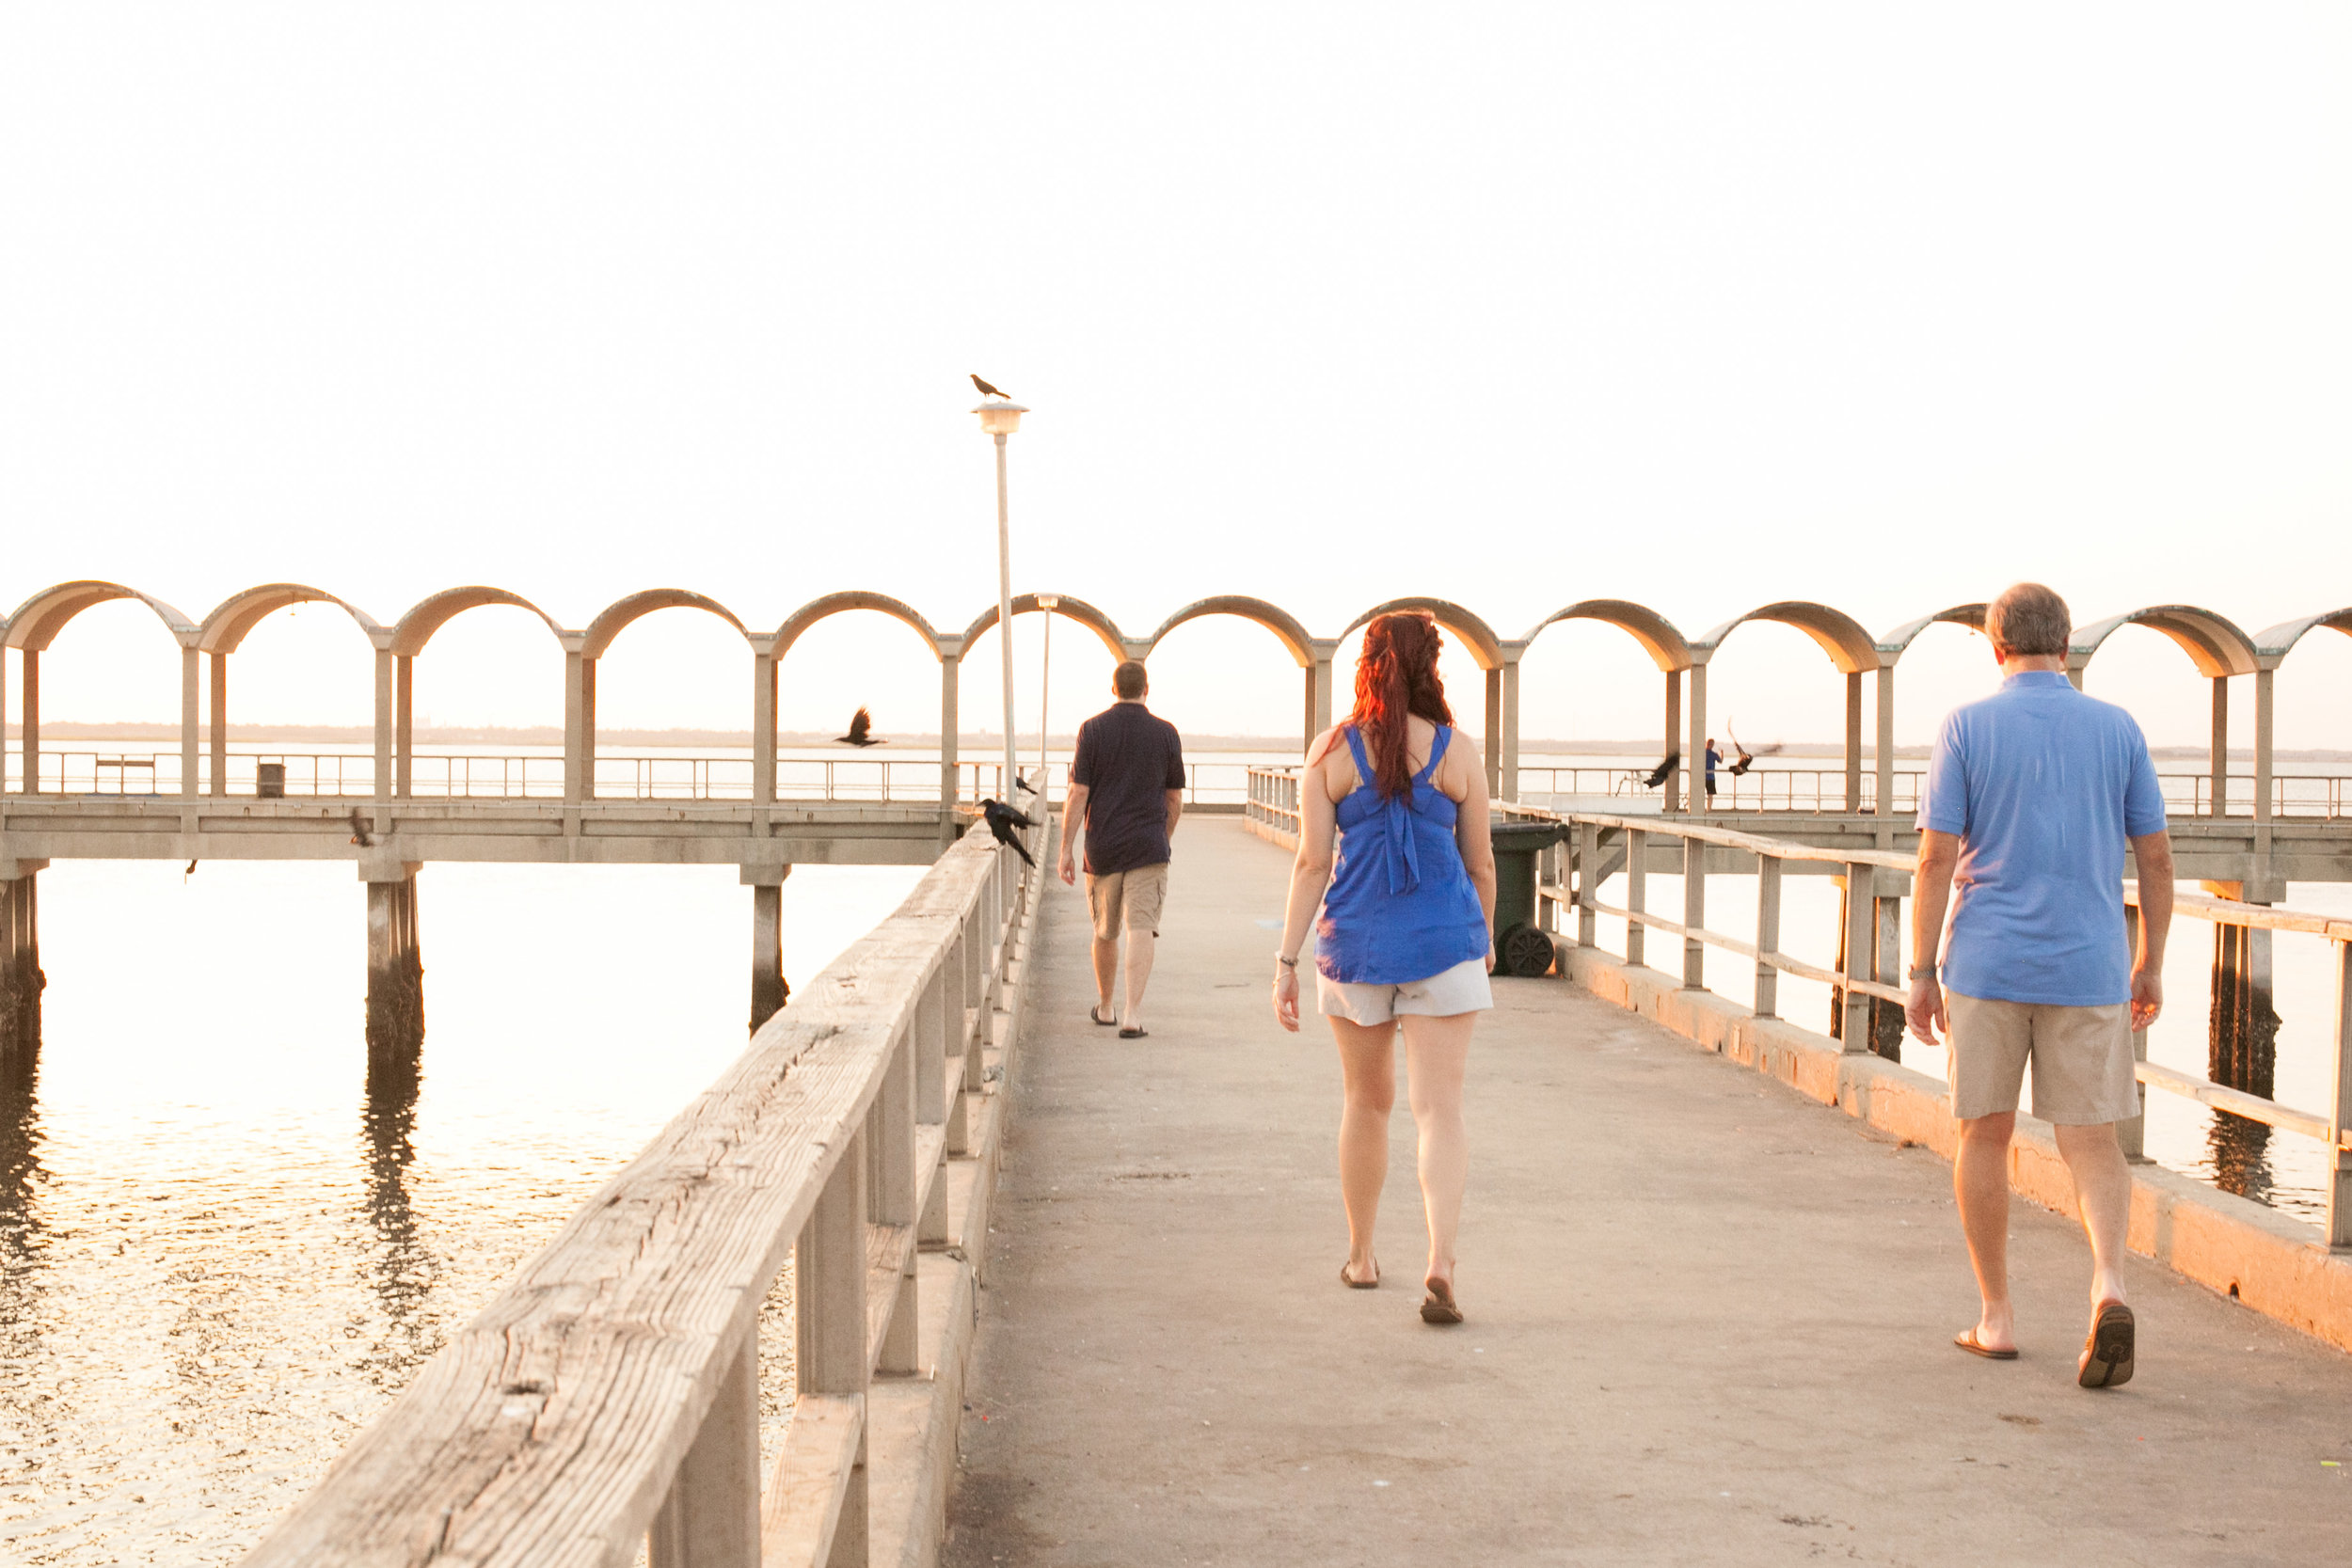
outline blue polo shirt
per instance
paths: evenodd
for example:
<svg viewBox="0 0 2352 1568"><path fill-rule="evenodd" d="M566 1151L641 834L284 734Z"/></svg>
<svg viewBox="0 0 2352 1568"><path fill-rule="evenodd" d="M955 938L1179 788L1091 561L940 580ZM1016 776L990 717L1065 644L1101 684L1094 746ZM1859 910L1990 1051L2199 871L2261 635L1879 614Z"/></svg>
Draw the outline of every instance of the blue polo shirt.
<svg viewBox="0 0 2352 1568"><path fill-rule="evenodd" d="M2069 1006L2105 1006L2129 1001L2131 957L2121 884L2129 840L2165 829L2165 807L2144 736L2128 712L2080 693L2060 673L2028 672L2007 676L1996 694L1951 711L1935 743L1916 826L1962 838L1943 978L1946 988L1972 997Z"/></svg>

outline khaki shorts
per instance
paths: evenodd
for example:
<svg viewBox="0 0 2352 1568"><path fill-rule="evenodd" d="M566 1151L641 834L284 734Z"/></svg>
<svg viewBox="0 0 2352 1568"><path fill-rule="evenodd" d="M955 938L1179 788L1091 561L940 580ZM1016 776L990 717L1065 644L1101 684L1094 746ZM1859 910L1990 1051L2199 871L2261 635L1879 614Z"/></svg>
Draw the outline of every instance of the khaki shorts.
<svg viewBox="0 0 2352 1568"><path fill-rule="evenodd" d="M2140 1114L2128 1004L2092 1006L2031 1004L1973 997L1946 990L1949 1022L1947 1060L1953 1116L1963 1120L2018 1109L2024 1069L2030 1059L2034 1077L2033 1115L2056 1125L2092 1125L2127 1120Z"/></svg>
<svg viewBox="0 0 2352 1568"><path fill-rule="evenodd" d="M1096 941L1115 941L1122 931L1145 930L1156 937L1167 889L1169 863L1163 862L1124 871L1087 877L1087 895Z"/></svg>
<svg viewBox="0 0 2352 1568"><path fill-rule="evenodd" d="M1446 1017L1493 1008L1491 987L1484 958L1466 960L1423 980L1391 985L1337 981L1316 973L1318 1010L1323 1016L1343 1018L1363 1026L1377 1026L1406 1015Z"/></svg>

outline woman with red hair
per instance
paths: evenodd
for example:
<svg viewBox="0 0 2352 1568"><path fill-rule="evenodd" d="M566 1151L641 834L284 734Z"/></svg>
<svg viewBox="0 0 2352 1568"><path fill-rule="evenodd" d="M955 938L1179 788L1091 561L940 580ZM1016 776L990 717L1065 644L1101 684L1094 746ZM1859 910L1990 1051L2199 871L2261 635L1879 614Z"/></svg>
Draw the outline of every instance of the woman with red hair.
<svg viewBox="0 0 2352 1568"><path fill-rule="evenodd" d="M1491 920L1496 889L1487 788L1476 744L1457 735L1438 673L1438 629L1426 612L1380 615L1368 627L1357 668L1355 707L1345 722L1317 736L1308 751L1300 789L1301 833L1274 982L1276 1020L1289 1032L1299 1028L1298 959L1312 921L1319 1011L1328 1018L1340 1053L1345 1091L1338 1150L1351 1246L1340 1277L1351 1289L1372 1289L1380 1282L1372 1237L1387 1167L1388 1126L1395 1093L1394 1039L1402 1026L1429 1245L1421 1316L1431 1324L1463 1321L1454 1290L1456 1231L1468 1164L1461 1100L1467 1053L1476 1013L1491 1007Z"/></svg>

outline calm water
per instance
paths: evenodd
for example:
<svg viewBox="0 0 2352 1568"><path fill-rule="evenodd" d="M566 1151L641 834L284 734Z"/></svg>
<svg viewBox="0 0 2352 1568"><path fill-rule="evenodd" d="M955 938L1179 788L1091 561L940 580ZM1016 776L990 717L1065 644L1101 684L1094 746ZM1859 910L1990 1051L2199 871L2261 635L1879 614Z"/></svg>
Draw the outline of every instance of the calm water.
<svg viewBox="0 0 2352 1568"><path fill-rule="evenodd" d="M362 1037L362 891L348 866L208 863L184 879L178 865L61 862L40 877L46 1035L36 1079L0 1091L0 1559L28 1564L212 1563L235 1560L507 1275L745 1045L749 899L731 869L432 865L420 878L428 1032L421 1074L370 1083ZM785 886L787 974L803 980L901 901L920 869L807 867Z"/></svg>

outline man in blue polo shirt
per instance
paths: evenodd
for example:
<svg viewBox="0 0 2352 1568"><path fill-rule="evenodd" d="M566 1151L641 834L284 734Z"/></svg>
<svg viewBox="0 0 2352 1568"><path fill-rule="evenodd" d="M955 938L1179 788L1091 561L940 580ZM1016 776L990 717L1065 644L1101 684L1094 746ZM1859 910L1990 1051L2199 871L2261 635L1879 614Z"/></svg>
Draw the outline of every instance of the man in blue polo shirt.
<svg viewBox="0 0 2352 1568"><path fill-rule="evenodd" d="M2173 901L2173 865L2163 802L2142 732L2127 712L2077 692L2064 673L2071 625L2066 603L2046 586L2020 582L1988 607L1984 629L2005 675L1998 693L1952 711L1936 740L1920 813L1913 953L1944 959L1914 967L1907 1016L1912 1034L1930 1044L1946 1033L1952 1113L1962 1126L1954 1174L1958 1205L1982 1302L1979 1321L1953 1341L1967 1352L2002 1361L2017 1358L2006 1260L2009 1211L2008 1154L2026 1064L2034 1069L2034 1114L2052 1124L2092 1251L2091 1328L2077 1367L2082 1387L2116 1386L2132 1377L2136 1329L2122 1274L2132 1185L2113 1124L2140 1114L2131 1035L2153 1021L2162 1006L2161 967ZM2135 961L2120 886L2127 843L2138 879L2144 934ZM1945 913L1956 887L1959 895L1946 941Z"/></svg>

